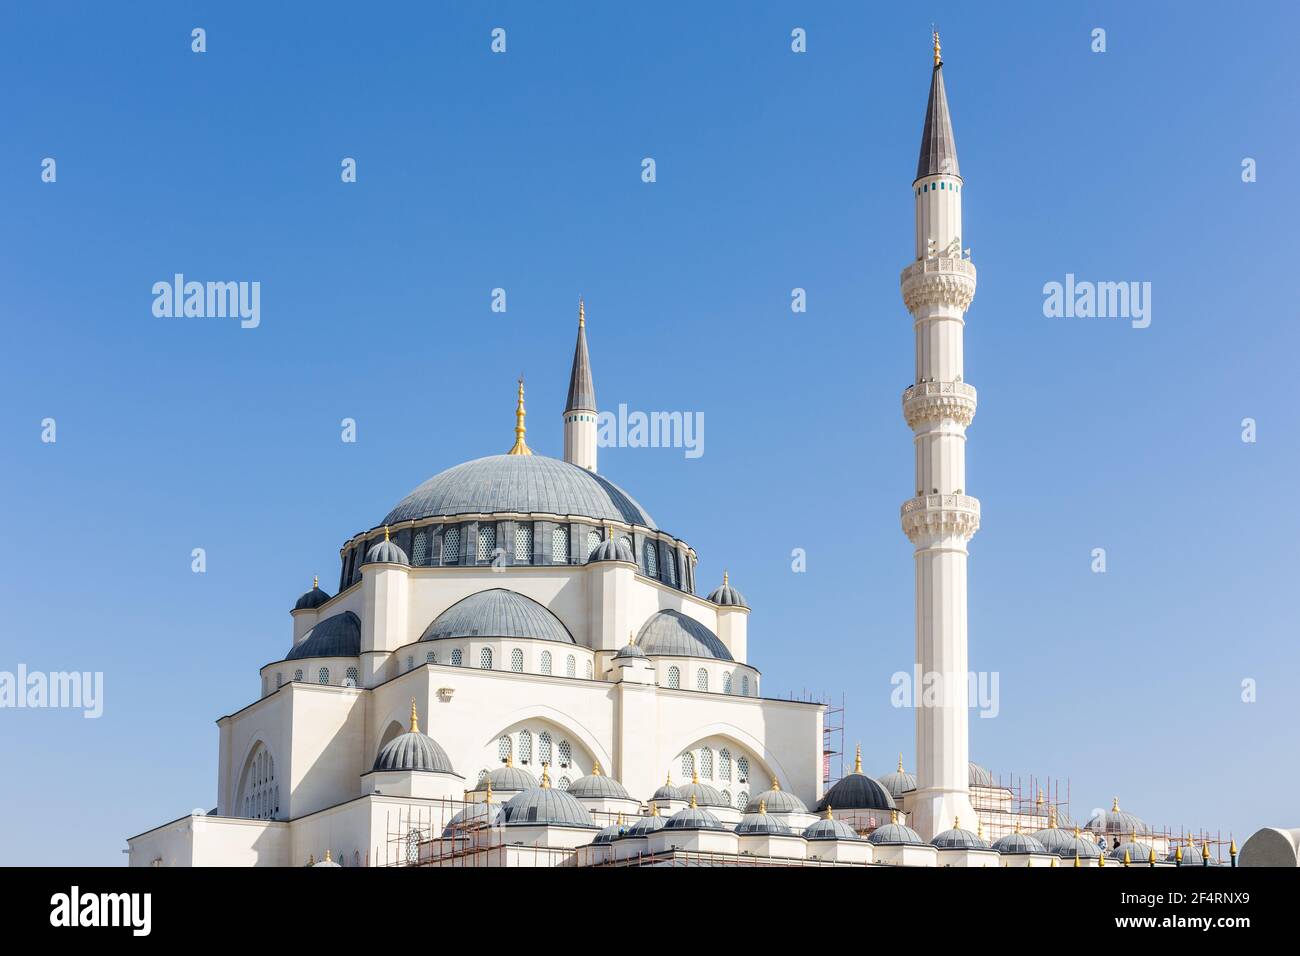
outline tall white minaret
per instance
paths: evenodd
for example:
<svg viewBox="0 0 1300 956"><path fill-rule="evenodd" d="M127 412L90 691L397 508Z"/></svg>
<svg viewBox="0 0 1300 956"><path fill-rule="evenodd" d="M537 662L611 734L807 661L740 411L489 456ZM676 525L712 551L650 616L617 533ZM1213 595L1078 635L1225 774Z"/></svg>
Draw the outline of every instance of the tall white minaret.
<svg viewBox="0 0 1300 956"><path fill-rule="evenodd" d="M914 546L916 590L916 712L917 788L911 808L913 825L927 841L961 818L963 827L976 828L968 791L967 543L980 525L980 502L965 494L965 434L976 409L976 392L963 378L963 318L976 290L976 270L962 252L961 180L946 97L938 36L935 32L933 70L914 191L916 230L915 260L903 270L900 281L903 300L915 323L915 383L903 392L903 413L914 434L916 495L902 504L902 528ZM938 687L942 692L927 701L925 687Z"/></svg>
<svg viewBox="0 0 1300 956"><path fill-rule="evenodd" d="M565 411L563 415L564 460L593 472L597 471L597 412L585 331L585 307L580 297L578 332Z"/></svg>

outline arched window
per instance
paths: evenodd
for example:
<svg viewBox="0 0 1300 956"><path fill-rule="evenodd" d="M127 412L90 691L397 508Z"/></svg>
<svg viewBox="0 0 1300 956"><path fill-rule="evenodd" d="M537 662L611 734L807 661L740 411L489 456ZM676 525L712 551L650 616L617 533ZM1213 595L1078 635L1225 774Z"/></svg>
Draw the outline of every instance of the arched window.
<svg viewBox="0 0 1300 956"><path fill-rule="evenodd" d="M573 678L576 676L576 658L572 655L568 655L566 658L566 677Z"/></svg>
<svg viewBox="0 0 1300 956"><path fill-rule="evenodd" d="M586 533L586 539L585 560L589 561L593 552L594 552L601 542L601 535L599 531L589 529Z"/></svg>
<svg viewBox="0 0 1300 956"><path fill-rule="evenodd" d="M668 687L672 689L676 689L680 688L680 671L678 667L674 665L669 667L668 672Z"/></svg>
<svg viewBox="0 0 1300 956"><path fill-rule="evenodd" d="M635 558L635 551L632 538L627 535L621 535L618 541L626 547L627 554Z"/></svg>
<svg viewBox="0 0 1300 956"><path fill-rule="evenodd" d="M511 670L514 672L523 672L523 650L516 648L511 650Z"/></svg>
<svg viewBox="0 0 1300 956"><path fill-rule="evenodd" d="M558 763L561 768L567 768L571 765L572 757L572 749L570 743L567 739L561 739L558 744Z"/></svg>
<svg viewBox="0 0 1300 956"><path fill-rule="evenodd" d="M737 782L743 784L748 783L749 769L749 764L748 760L744 755L737 758Z"/></svg>
<svg viewBox="0 0 1300 956"><path fill-rule="evenodd" d="M721 792L724 801L729 807L731 804L731 795L729 791L724 788Z"/></svg>
<svg viewBox="0 0 1300 956"><path fill-rule="evenodd" d="M713 752L709 747L703 747L700 752L700 776L706 779L713 779Z"/></svg>
<svg viewBox="0 0 1300 956"><path fill-rule="evenodd" d="M323 684L329 684L329 669L326 667L320 667L318 674L318 683Z"/></svg>
<svg viewBox="0 0 1300 956"><path fill-rule="evenodd" d="M451 656L451 666L462 666L463 660L462 650L460 648L452 649Z"/></svg>
<svg viewBox="0 0 1300 956"><path fill-rule="evenodd" d="M566 791L569 789L571 782L569 776L561 776L558 781L557 784L558 789Z"/></svg>
<svg viewBox="0 0 1300 956"><path fill-rule="evenodd" d="M492 560L496 541L496 530L494 525L486 525L480 524L478 530L476 556L478 562L487 562Z"/></svg>
<svg viewBox="0 0 1300 956"><path fill-rule="evenodd" d="M358 686L359 680L359 675L357 667L347 667L344 686L354 688Z"/></svg>
<svg viewBox="0 0 1300 956"><path fill-rule="evenodd" d="M417 567L426 565L428 557L428 533L426 529L420 529L415 532L412 549L411 560L412 565Z"/></svg>
<svg viewBox="0 0 1300 956"><path fill-rule="evenodd" d="M413 864L418 863L419 857L419 847L421 840L421 833L419 829L412 829L408 834L406 852L406 860L408 864Z"/></svg>
<svg viewBox="0 0 1300 956"><path fill-rule="evenodd" d="M444 530L442 556L443 556L443 564L455 564L459 562L460 539L460 530L458 526L449 526Z"/></svg>
<svg viewBox="0 0 1300 956"><path fill-rule="evenodd" d="M723 692L726 694L732 694L733 692L732 672L725 672L723 676Z"/></svg>
<svg viewBox="0 0 1300 956"><path fill-rule="evenodd" d="M700 691L708 691L708 675L707 670L703 668L698 668L696 676L696 689Z"/></svg>
<svg viewBox="0 0 1300 956"><path fill-rule="evenodd" d="M718 779L725 781L730 781L732 777L731 755L727 748L722 748L719 753L719 758Z"/></svg>
<svg viewBox="0 0 1300 956"><path fill-rule="evenodd" d="M437 664L437 656L435 651L428 651L426 654L426 664Z"/></svg>
<svg viewBox="0 0 1300 956"><path fill-rule="evenodd" d="M552 739L549 732L544 731L539 734L538 746L539 752L539 760L541 763L550 764L552 760Z"/></svg>
<svg viewBox="0 0 1300 956"><path fill-rule="evenodd" d="M666 563L667 578L670 585L676 587L678 583L676 560L676 551L670 551Z"/></svg>
<svg viewBox="0 0 1300 956"><path fill-rule="evenodd" d="M695 762L694 755L688 752L681 755L681 770L684 777L689 780L695 776Z"/></svg>
<svg viewBox="0 0 1300 956"><path fill-rule="evenodd" d="M277 690L281 687L283 682L282 677L282 673L277 672L275 676L275 686Z"/></svg>
<svg viewBox="0 0 1300 956"><path fill-rule="evenodd" d="M498 740L498 755L501 762L504 763L510 758L512 750L510 737L507 735L502 735Z"/></svg>
<svg viewBox="0 0 1300 956"><path fill-rule="evenodd" d="M304 673L302 669L296 669L295 674L294 681L304 681Z"/></svg>
<svg viewBox="0 0 1300 956"><path fill-rule="evenodd" d="M480 769L478 776L478 783L481 783L488 777L489 773L488 769Z"/></svg>
<svg viewBox="0 0 1300 956"><path fill-rule="evenodd" d="M567 527L557 527L552 530L551 553L553 563L560 564L568 564L569 556L569 531Z"/></svg>
<svg viewBox="0 0 1300 956"><path fill-rule="evenodd" d="M483 647L480 653L480 669L492 669L493 665L493 656L491 648Z"/></svg>
<svg viewBox="0 0 1300 956"><path fill-rule="evenodd" d="M590 680L593 679L593 663L589 658L585 663L585 673L586 679Z"/></svg>
<svg viewBox="0 0 1300 956"><path fill-rule="evenodd" d="M533 530L531 525L520 524L515 526L514 543L514 563L519 564L530 564L532 559L533 543Z"/></svg>
<svg viewBox="0 0 1300 956"><path fill-rule="evenodd" d="M749 793L742 790L737 796L735 805L736 809L743 811L745 810L749 803Z"/></svg>
<svg viewBox="0 0 1300 956"><path fill-rule="evenodd" d="M654 578L658 578L658 564L657 543L651 540L646 540L643 545L643 559L644 571L647 576Z"/></svg>
<svg viewBox="0 0 1300 956"><path fill-rule="evenodd" d="M748 675L742 675L741 692L742 696L749 696L749 680Z"/></svg>
<svg viewBox="0 0 1300 956"><path fill-rule="evenodd" d="M540 672L545 675L550 675L552 672L552 654L548 651L542 651L540 658Z"/></svg>
<svg viewBox="0 0 1300 956"><path fill-rule="evenodd" d="M248 758L240 785L236 806L242 809L243 817L257 819L274 819L279 813L279 791L274 762L265 745L259 742Z"/></svg>
<svg viewBox="0 0 1300 956"><path fill-rule="evenodd" d="M532 757L532 734L527 730L523 730L519 732L518 746L519 762L522 764L530 764Z"/></svg>

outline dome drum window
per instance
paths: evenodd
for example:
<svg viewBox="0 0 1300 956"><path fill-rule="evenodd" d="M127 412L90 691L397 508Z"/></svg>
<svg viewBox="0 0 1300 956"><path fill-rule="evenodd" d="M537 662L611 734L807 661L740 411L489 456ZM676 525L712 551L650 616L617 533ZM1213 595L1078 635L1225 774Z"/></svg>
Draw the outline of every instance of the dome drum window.
<svg viewBox="0 0 1300 956"><path fill-rule="evenodd" d="M531 564L533 553L533 529L531 524L520 523L515 526L514 533L514 564Z"/></svg>
<svg viewBox="0 0 1300 956"><path fill-rule="evenodd" d="M452 525L445 528L442 535L442 565L454 565L459 563L460 553L460 527Z"/></svg>
<svg viewBox="0 0 1300 956"><path fill-rule="evenodd" d="M511 650L511 671L518 673L523 672L523 650L516 648Z"/></svg>
<svg viewBox="0 0 1300 956"><path fill-rule="evenodd" d="M551 532L551 560L553 564L569 564L569 528L565 526L554 526Z"/></svg>
<svg viewBox="0 0 1300 956"><path fill-rule="evenodd" d="M480 524L477 529L476 562L481 563L490 563L495 559L496 545L496 527L492 524Z"/></svg>

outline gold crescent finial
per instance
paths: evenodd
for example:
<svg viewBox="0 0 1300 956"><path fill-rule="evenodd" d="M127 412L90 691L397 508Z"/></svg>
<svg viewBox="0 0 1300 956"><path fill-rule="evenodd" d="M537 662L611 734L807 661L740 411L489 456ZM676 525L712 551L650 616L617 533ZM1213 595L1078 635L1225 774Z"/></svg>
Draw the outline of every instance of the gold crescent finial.
<svg viewBox="0 0 1300 956"><path fill-rule="evenodd" d="M891 809L891 824L898 824L898 813L897 809Z"/></svg>
<svg viewBox="0 0 1300 956"><path fill-rule="evenodd" d="M723 585L728 587L729 581L729 573L727 569L724 569L724 576Z"/></svg>
<svg viewBox="0 0 1300 956"><path fill-rule="evenodd" d="M412 697L410 703L410 732L415 733L419 733L419 729L417 707L416 698Z"/></svg>
<svg viewBox="0 0 1300 956"><path fill-rule="evenodd" d="M593 763L592 776L599 776L602 774L601 767L598 760Z"/></svg>
<svg viewBox="0 0 1300 956"><path fill-rule="evenodd" d="M385 537L385 541L390 541L390 530L388 525L385 525L384 528Z"/></svg>
<svg viewBox="0 0 1300 956"><path fill-rule="evenodd" d="M541 777L540 786L545 789L551 787L551 782L548 771L548 762L543 762L542 767L543 771Z"/></svg>
<svg viewBox="0 0 1300 956"><path fill-rule="evenodd" d="M314 575L313 578L313 586L312 584L313 589L317 589L319 585L318 582L318 576Z"/></svg>
<svg viewBox="0 0 1300 956"><path fill-rule="evenodd" d="M525 423L526 414L524 398L524 381L522 374L518 381L518 393L516 410L515 443L507 454L512 455L531 455L532 451L527 445L525 439L526 428Z"/></svg>
<svg viewBox="0 0 1300 956"><path fill-rule="evenodd" d="M855 758L854 773L862 774L861 753L860 743L856 745L855 754Z"/></svg>
<svg viewBox="0 0 1300 956"><path fill-rule="evenodd" d="M696 794L692 793L690 801L690 808L697 808L698 804L697 803Z"/></svg>
<svg viewBox="0 0 1300 956"><path fill-rule="evenodd" d="M692 784L697 785L699 784L699 779L697 771L693 769L692 774Z"/></svg>
<svg viewBox="0 0 1300 956"><path fill-rule="evenodd" d="M936 27L932 30L933 40L933 47L934 63L935 67L939 67L942 63L941 56L941 47L939 33Z"/></svg>
<svg viewBox="0 0 1300 956"><path fill-rule="evenodd" d="M833 814L831 805L828 803L825 810L825 819L829 820L833 820Z"/></svg>
<svg viewBox="0 0 1300 956"><path fill-rule="evenodd" d="M579 328L582 329L585 327L585 310L583 298L580 295L579 304Z"/></svg>
<svg viewBox="0 0 1300 956"><path fill-rule="evenodd" d="M513 755L512 751L507 753L506 761L505 762L507 767L513 767Z"/></svg>
<svg viewBox="0 0 1300 956"><path fill-rule="evenodd" d="M1154 865L1156 861L1154 847L1151 847L1149 851L1148 860L1149 864Z"/></svg>
<svg viewBox="0 0 1300 956"><path fill-rule="evenodd" d="M651 802L651 816L655 817L659 816L659 809L657 803Z"/></svg>
<svg viewBox="0 0 1300 956"><path fill-rule="evenodd" d="M900 751L898 758L897 772L902 773L904 770L903 760L903 756Z"/></svg>
<svg viewBox="0 0 1300 956"><path fill-rule="evenodd" d="M1020 821L1017 819L1014 826L1014 832L1018 834L1021 832L1021 828Z"/></svg>
<svg viewBox="0 0 1300 956"><path fill-rule="evenodd" d="M954 816L954 820L953 829L958 831L960 828L960 823L959 816Z"/></svg>
<svg viewBox="0 0 1300 956"><path fill-rule="evenodd" d="M1103 849L1098 859L1098 867L1104 867L1105 865L1106 854L1103 847Z"/></svg>
<svg viewBox="0 0 1300 956"><path fill-rule="evenodd" d="M1119 805L1118 798L1116 795L1113 799L1112 808L1112 812L1116 812L1120 810Z"/></svg>
<svg viewBox="0 0 1300 956"><path fill-rule="evenodd" d="M1056 815L1056 809L1055 805L1050 805L1048 813L1049 820L1048 824L1049 828L1056 828L1057 824Z"/></svg>
<svg viewBox="0 0 1300 956"><path fill-rule="evenodd" d="M780 783L778 778L774 775L772 779L772 784L771 789L774 791L780 791L781 788Z"/></svg>
<svg viewBox="0 0 1300 956"><path fill-rule="evenodd" d="M671 771L666 776L665 784L668 788L672 786L671 781Z"/></svg>
<svg viewBox="0 0 1300 956"><path fill-rule="evenodd" d="M760 799L759 810L759 814L764 815L766 814L766 803L765 799Z"/></svg>

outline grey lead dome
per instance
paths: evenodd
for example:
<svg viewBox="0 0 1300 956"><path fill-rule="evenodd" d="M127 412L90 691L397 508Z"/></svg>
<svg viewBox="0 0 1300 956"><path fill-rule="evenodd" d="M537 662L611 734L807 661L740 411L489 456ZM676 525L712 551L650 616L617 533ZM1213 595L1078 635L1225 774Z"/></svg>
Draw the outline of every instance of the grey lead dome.
<svg viewBox="0 0 1300 956"><path fill-rule="evenodd" d="M541 604L515 591L497 588L474 593L458 602L443 612L430 624L421 637L422 641L471 637L528 638L574 644L574 638L556 616Z"/></svg>
<svg viewBox="0 0 1300 956"><path fill-rule="evenodd" d="M435 740L417 731L409 731L394 738L380 750L372 769L376 771L410 771L454 773L453 767L447 754Z"/></svg>
<svg viewBox="0 0 1300 956"><path fill-rule="evenodd" d="M561 460L537 455L495 455L460 464L435 475L416 488L383 519L383 525L440 516L511 513L560 515L626 522L658 530L651 516L625 491L598 474Z"/></svg>
<svg viewBox="0 0 1300 956"><path fill-rule="evenodd" d="M647 655L687 656L732 661L733 657L719 638L704 624L674 609L666 609L657 612L643 625L636 642Z"/></svg>
<svg viewBox="0 0 1300 956"><path fill-rule="evenodd" d="M542 786L523 791L509 800L502 809L505 826L534 825L547 825L597 829L589 812L576 798L565 791L546 786Z"/></svg>
<svg viewBox="0 0 1300 956"><path fill-rule="evenodd" d="M361 623L356 614L349 610L327 618L317 623L298 644L294 646L286 656L285 660L293 660L318 657L356 657L360 655Z"/></svg>

